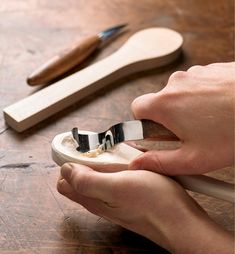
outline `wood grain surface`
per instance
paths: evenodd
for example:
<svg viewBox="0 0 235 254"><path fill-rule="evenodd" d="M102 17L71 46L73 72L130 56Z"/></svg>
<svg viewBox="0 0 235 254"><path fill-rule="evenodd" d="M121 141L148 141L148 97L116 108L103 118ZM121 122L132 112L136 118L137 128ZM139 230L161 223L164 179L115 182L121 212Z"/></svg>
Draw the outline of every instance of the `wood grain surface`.
<svg viewBox="0 0 235 254"><path fill-rule="evenodd" d="M213 62L234 61L234 0L207 0L158 0L97 0L93 1L75 0L10 0L0 0L0 105L1 109L35 92L38 88L26 86L26 77L36 68L58 52L80 39L94 34L112 25L126 22L130 23L130 29L85 62L83 67L102 59L117 50L132 34L141 29L154 26L161 26L174 29L182 34L185 41L183 46L184 52L178 60L169 66L156 70L147 71L129 76L110 85L57 114L20 135L6 126L1 113L0 118L0 253L54 253L58 254L71 253L122 253L167 253L146 239L91 214L80 206L62 197L56 190L56 181L60 170L51 159L50 150L50 142L55 135L69 130L75 126L92 131L105 129L109 125L132 118L130 104L135 97L145 93L158 91L163 88L172 72L186 69L195 64L205 65ZM216 222L231 231L234 227L234 212L232 204L196 194L192 194ZM229 168L209 174L217 178L233 182L233 170Z"/></svg>

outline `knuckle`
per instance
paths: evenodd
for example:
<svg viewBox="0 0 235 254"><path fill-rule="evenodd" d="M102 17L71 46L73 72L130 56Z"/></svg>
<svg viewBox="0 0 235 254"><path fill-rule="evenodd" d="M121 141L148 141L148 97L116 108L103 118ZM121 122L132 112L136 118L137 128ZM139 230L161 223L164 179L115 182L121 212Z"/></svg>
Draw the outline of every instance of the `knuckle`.
<svg viewBox="0 0 235 254"><path fill-rule="evenodd" d="M187 72L183 71L177 71L172 74L171 75L169 78L169 81L168 82L176 81L180 79L184 79L187 75Z"/></svg>
<svg viewBox="0 0 235 254"><path fill-rule="evenodd" d="M151 109L151 105L153 102L155 97L155 93L149 93L136 98L132 103L131 105L131 109L133 113L136 118L142 118L146 113L148 111Z"/></svg>
<svg viewBox="0 0 235 254"><path fill-rule="evenodd" d="M203 66L199 65L195 65L191 67L186 71L190 73L199 72L203 69L201 68L205 68Z"/></svg>
<svg viewBox="0 0 235 254"><path fill-rule="evenodd" d="M133 113L139 112L138 111L141 104L140 101L141 101L140 97L138 97L135 99L134 100L131 104L131 108Z"/></svg>

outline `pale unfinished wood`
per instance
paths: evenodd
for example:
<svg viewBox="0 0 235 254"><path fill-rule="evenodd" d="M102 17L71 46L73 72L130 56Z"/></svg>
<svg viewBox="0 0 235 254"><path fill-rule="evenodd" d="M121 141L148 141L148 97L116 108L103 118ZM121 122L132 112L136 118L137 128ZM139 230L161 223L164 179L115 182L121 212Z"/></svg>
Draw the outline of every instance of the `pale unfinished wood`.
<svg viewBox="0 0 235 254"><path fill-rule="evenodd" d="M138 32L131 37L120 49L108 57L70 76L47 87L24 99L4 109L4 115L6 123L17 131L21 132L74 103L110 83L132 73L166 65L174 60L179 55L183 40L182 36L178 33L172 30L165 28L150 28Z"/></svg>
<svg viewBox="0 0 235 254"><path fill-rule="evenodd" d="M67 132L58 135L53 139L52 144L52 157L55 162L60 166L67 162L77 163L89 166L96 170L105 172L126 170L128 167L128 165L133 159L142 154L142 152L134 148L123 143L118 144L111 150L100 154L96 157L89 158L80 153L76 149L76 143L73 138L71 132ZM222 181L203 175L191 175L189 176L175 176L174 179L178 182L185 188L191 191L200 193L230 202L234 202L234 185L226 182ZM88 134L90 132L85 132Z"/></svg>
<svg viewBox="0 0 235 254"><path fill-rule="evenodd" d="M129 163L129 161L142 154L142 152L127 145L123 143L117 144L114 149L100 154L99 156L90 158L85 156L81 153L76 150L76 143L72 137L71 132L67 132L58 135L54 138L51 145L52 147L52 157L55 162L60 166L66 162L71 162L83 164L91 167L96 170L101 171L105 170L109 171L111 170L110 165L112 166L112 171L117 171L126 169L126 167ZM87 131L87 134L92 133Z"/></svg>

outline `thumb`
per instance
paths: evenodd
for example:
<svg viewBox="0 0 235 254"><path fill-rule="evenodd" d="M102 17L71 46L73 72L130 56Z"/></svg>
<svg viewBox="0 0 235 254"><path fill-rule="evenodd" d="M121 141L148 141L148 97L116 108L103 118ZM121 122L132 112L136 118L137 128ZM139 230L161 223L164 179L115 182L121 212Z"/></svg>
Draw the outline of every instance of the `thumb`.
<svg viewBox="0 0 235 254"><path fill-rule="evenodd" d="M184 151L181 148L176 150L172 150L150 151L146 152L141 155L132 161L129 165L128 169L133 170L149 170L162 174L167 175L171 175L190 174L189 170L190 168L190 156L186 156ZM192 171L191 174L193 173Z"/></svg>
<svg viewBox="0 0 235 254"><path fill-rule="evenodd" d="M105 173L97 172L86 166L73 163L65 163L61 168L61 175L72 188L75 191L79 194L90 198L94 198L102 200L109 200L112 193L113 187L115 181L115 177L111 177L110 173Z"/></svg>

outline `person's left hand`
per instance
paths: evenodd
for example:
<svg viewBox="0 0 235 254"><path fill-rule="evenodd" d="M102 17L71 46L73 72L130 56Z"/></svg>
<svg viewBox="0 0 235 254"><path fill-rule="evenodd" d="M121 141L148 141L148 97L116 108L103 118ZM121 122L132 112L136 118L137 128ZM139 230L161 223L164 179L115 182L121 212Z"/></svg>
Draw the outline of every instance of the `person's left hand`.
<svg viewBox="0 0 235 254"><path fill-rule="evenodd" d="M179 246L179 252L183 253L181 248L194 248L194 243L196 236L204 238L195 240L204 242L207 249L209 245L206 240L207 236L211 236L216 232L220 231L209 218L207 215L191 197L186 192L180 185L170 178L150 171L140 170L136 171L130 170L112 173L105 173L97 172L88 167L71 163L62 165L61 174L57 187L59 192L70 199L80 204L93 213L128 229L147 237L161 246L171 251L175 251ZM187 237L188 247L184 241Z"/></svg>

